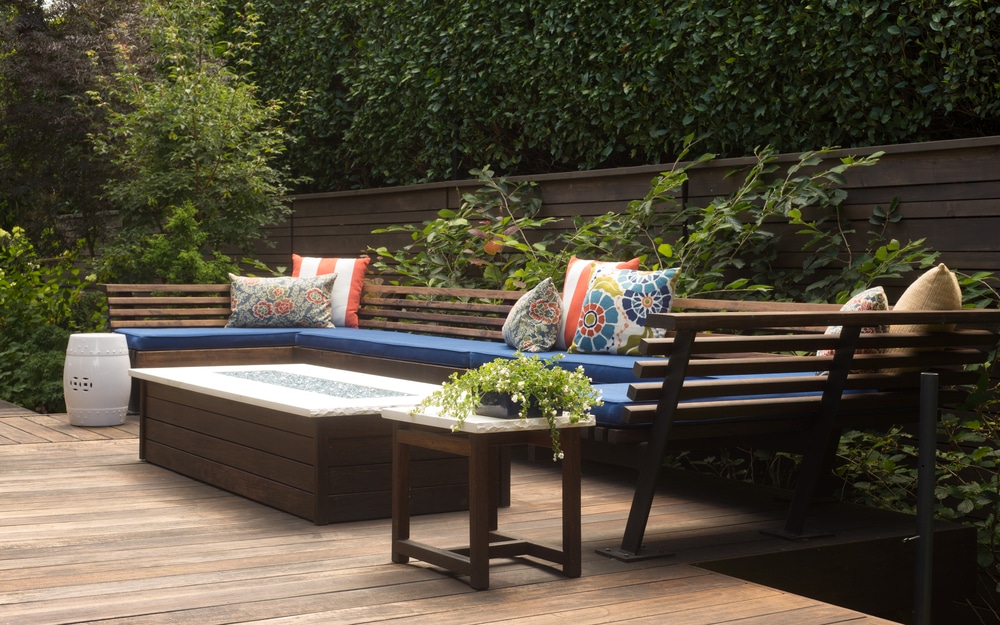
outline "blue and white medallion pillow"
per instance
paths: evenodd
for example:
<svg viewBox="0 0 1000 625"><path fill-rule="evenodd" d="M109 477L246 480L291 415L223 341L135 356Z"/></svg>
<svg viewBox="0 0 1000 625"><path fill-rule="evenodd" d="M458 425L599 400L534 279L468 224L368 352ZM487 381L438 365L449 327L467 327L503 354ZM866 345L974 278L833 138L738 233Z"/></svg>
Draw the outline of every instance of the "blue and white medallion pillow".
<svg viewBox="0 0 1000 625"><path fill-rule="evenodd" d="M637 355L640 341L644 338L663 336L662 331L645 327L645 319L649 314L669 312L673 297L672 282L676 274L676 268L657 271L618 270L597 274L593 278L584 301L571 352Z"/></svg>
<svg viewBox="0 0 1000 625"><path fill-rule="evenodd" d="M331 307L331 294L336 274L300 278L288 277L265 278L243 277L230 274L231 286L231 313L227 326L247 328L254 327L295 327L324 328L333 327Z"/></svg>
<svg viewBox="0 0 1000 625"><path fill-rule="evenodd" d="M519 298L510 311L502 327L503 336L507 345L522 352L540 352L549 350L554 346L558 338L561 314L561 296L550 278L547 278Z"/></svg>

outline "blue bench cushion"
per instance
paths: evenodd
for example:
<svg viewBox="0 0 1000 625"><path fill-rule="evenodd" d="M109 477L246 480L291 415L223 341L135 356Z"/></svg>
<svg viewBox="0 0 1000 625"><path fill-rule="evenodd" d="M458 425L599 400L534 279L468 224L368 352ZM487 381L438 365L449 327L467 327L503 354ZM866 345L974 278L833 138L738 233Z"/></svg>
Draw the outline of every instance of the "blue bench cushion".
<svg viewBox="0 0 1000 625"><path fill-rule="evenodd" d="M422 335L392 331L349 328L306 329L298 328L251 328L189 327L185 328L132 328L115 330L126 335L129 348L144 351L289 346L296 345L309 348L465 369L478 367L497 358L514 358L516 351L503 342ZM638 382L631 370L637 357L608 354L567 354L555 351L530 354L544 359L560 353L565 354L559 365L572 370L581 365L595 384Z"/></svg>
<svg viewBox="0 0 1000 625"><path fill-rule="evenodd" d="M624 427L648 427L648 425L633 425L625 424L622 420L622 410L624 406L633 403L626 395L630 384L626 383L617 383L615 384L596 384L595 389L599 391L603 402L602 406L595 407L590 411L594 416L598 426L613 427L619 428Z"/></svg>
<svg viewBox="0 0 1000 625"><path fill-rule="evenodd" d="M627 395L630 384L595 384L595 388L600 391L604 405L592 410L598 426L629 428L634 427L649 427L649 424L625 424L622 419L622 410L625 405L652 405L657 402L632 402ZM758 378L771 378L794 377L801 375L797 373L764 373L762 374L748 374L721 376L711 378L688 376L687 380L721 379L742 380ZM734 396L715 399L718 400L737 400L753 398L771 398L820 396L821 392L798 392L794 393L786 393ZM712 419L698 423L728 423L755 419L755 417L741 417L737 416ZM693 422L679 419L675 424L680 425ZM864 392L849 390L845 394ZM682 400L686 402L695 402L707 400ZM655 382L656 380L647 379L646 382Z"/></svg>
<svg viewBox="0 0 1000 625"><path fill-rule="evenodd" d="M148 351L264 347L295 346L296 337L302 330L298 328L234 328L212 327L185 327L183 328L119 328L117 332L125 335L129 349Z"/></svg>
<svg viewBox="0 0 1000 625"><path fill-rule="evenodd" d="M413 362L459 368L469 368L470 356L473 351L490 342L471 339L432 336L391 331L344 328L304 330L299 334L297 344L302 347Z"/></svg>
<svg viewBox="0 0 1000 625"><path fill-rule="evenodd" d="M115 331L125 335L129 349L148 351L288 346L297 345L310 348L464 369L478 367L497 358L514 358L516 351L501 342L432 336L391 331L344 328L314 329L286 328L251 328L189 327L185 328L124 328ZM632 372L634 362L642 357L607 354L565 354L558 364L569 369L582 365L601 393L604 405L593 409L598 425L609 427L648 427L644 425L631 426L622 422L621 416L623 407L631 402L627 395L630 383L639 381ZM530 354L545 359L562 352L550 351ZM765 374L761 376L730 376L736 379L750 377L769 377L795 374Z"/></svg>
<svg viewBox="0 0 1000 625"><path fill-rule="evenodd" d="M629 383L640 381L633 373L633 365L640 357L611 354L581 354L550 351L528 354L532 357L538 357L544 360L558 354L565 355L558 363L564 368L575 369L580 365L595 384ZM516 352L505 344L489 342L479 342L479 347L471 355L470 368L478 367L499 357L513 358Z"/></svg>

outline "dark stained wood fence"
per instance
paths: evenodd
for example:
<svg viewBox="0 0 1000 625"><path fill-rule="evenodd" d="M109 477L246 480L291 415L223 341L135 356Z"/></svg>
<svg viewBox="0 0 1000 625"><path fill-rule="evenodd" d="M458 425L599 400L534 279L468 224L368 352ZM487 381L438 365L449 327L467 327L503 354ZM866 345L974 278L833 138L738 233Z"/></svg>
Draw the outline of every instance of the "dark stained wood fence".
<svg viewBox="0 0 1000 625"><path fill-rule="evenodd" d="M903 221L890 227L889 235L903 242L926 237L926 245L942 253L941 261L964 274L982 270L1000 273L1000 137L984 138L835 151L829 157L862 156L881 150L886 153L875 167L853 169L847 176L845 214L855 223L855 243L862 243L873 207L885 206L898 197ZM372 234L372 230L392 224L419 223L433 218L439 209L458 206L461 194L477 188L475 180L294 196L293 213L287 222L270 230L274 247L260 250L258 257L270 266L290 266L290 254L315 255L354 255L379 246L398 247L410 242L404 233ZM594 215L623 210L632 200L644 197L653 178L670 165L650 166L541 175L528 178L538 183L544 204L543 213L550 216ZM727 173L751 165L752 157L714 161L692 169L686 191L687 201L703 206L713 197L733 191L741 177L726 177ZM785 237L781 264L798 267L804 259L799 246ZM781 155L779 163L796 163L798 154Z"/></svg>

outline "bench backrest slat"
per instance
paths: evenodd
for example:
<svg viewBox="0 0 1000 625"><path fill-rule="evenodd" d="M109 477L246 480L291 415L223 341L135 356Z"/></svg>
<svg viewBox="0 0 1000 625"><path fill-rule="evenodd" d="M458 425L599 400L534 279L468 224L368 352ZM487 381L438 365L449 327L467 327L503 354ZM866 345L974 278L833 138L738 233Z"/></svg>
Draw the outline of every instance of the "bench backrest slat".
<svg viewBox="0 0 1000 625"><path fill-rule="evenodd" d="M364 290L358 315L360 328L381 329L463 338L502 341L502 326L513 305L524 293L519 291L385 285L367 283Z"/></svg>
<svg viewBox="0 0 1000 625"><path fill-rule="evenodd" d="M517 291L383 285L366 283L362 295L359 312L359 328L384 329L435 335L501 341L503 324L512 306L524 293ZM108 284L103 287L108 296L110 325L112 329L131 327L224 327L231 312L230 284L192 285L134 284Z"/></svg>
<svg viewBox="0 0 1000 625"><path fill-rule="evenodd" d="M829 398L831 380L838 380L837 416L845 418L864 413L900 421L916 419L915 402L919 399L920 371L937 372L945 393L961 396L961 386L972 386L980 375L964 367L985 362L1000 340L996 331L982 328L1000 328L1000 311L995 310L903 311L733 313L673 313L655 316L651 325L675 329L675 337L643 340L643 352L652 356L672 356L676 348L691 354L690 358L640 360L633 369L636 376L659 381L632 385L628 395L633 401L662 403L626 406L622 419L629 424L651 423L658 410L669 413L674 424L709 419L729 434L725 418L762 420L791 419L806 424L818 418ZM836 323L852 330L841 334L776 334L773 329L792 317L810 327ZM892 324L928 324L935 330L923 333L877 333L856 335L860 328ZM676 389L678 375L683 380L676 404L662 405L668 385ZM857 338L857 352L837 352L853 335ZM830 350L831 355L817 355L817 350ZM702 380L716 376L741 376ZM787 423L778 428L788 432ZM826 374L836 369L838 376Z"/></svg>
<svg viewBox="0 0 1000 625"><path fill-rule="evenodd" d="M108 295L109 323L111 328L199 327L224 327L231 313L230 289L228 284L106 284L101 286Z"/></svg>
<svg viewBox="0 0 1000 625"><path fill-rule="evenodd" d="M175 328L179 327L190 328L215 327L225 327L228 322L228 315L225 319L209 319L205 318L193 319L152 319L130 320L112 320L111 325L112 329L123 328Z"/></svg>

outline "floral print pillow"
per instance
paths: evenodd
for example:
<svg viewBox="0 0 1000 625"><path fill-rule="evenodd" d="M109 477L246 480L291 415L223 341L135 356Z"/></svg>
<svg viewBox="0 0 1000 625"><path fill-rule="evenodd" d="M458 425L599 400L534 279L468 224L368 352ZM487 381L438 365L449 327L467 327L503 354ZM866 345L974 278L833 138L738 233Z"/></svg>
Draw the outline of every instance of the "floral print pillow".
<svg viewBox="0 0 1000 625"><path fill-rule="evenodd" d="M550 278L546 278L534 288L519 298L510 311L502 327L503 336L507 345L522 352L540 352L549 350L555 345L559 332L561 313L561 296Z"/></svg>
<svg viewBox="0 0 1000 625"><path fill-rule="evenodd" d="M840 311L883 311L888 310L888 299L882 286L870 288L856 294L841 307ZM889 332L888 326L875 326L871 327L863 327L861 331L864 334ZM842 326L831 326L826 329L825 334L840 334ZM870 349L868 350L858 350L854 353L862 354L869 353L880 353L881 349ZM816 355L821 356L830 356L834 355L834 350L821 350Z"/></svg>
<svg viewBox="0 0 1000 625"><path fill-rule="evenodd" d="M637 355L641 338L663 336L662 331L644 327L648 314L669 312L673 297L672 282L677 270L672 268L658 271L616 270L595 275L584 300L574 339L569 351Z"/></svg>
<svg viewBox="0 0 1000 625"><path fill-rule="evenodd" d="M227 327L291 327L320 328L333 327L330 300L336 274L302 278L287 277L267 278L242 277L231 274L231 313Z"/></svg>

